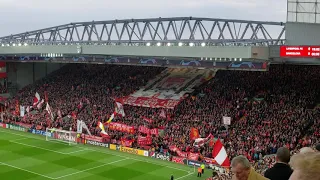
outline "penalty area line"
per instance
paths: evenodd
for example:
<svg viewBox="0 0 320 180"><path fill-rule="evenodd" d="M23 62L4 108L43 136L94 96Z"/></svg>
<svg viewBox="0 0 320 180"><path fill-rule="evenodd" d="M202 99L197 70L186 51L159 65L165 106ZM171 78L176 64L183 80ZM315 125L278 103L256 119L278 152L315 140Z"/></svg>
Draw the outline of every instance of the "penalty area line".
<svg viewBox="0 0 320 180"><path fill-rule="evenodd" d="M55 178L41 174L31 171L21 168L11 165L6 163L0 162L0 165L8 166L9 167L23 171L33 174L44 177L48 179L55 179Z"/></svg>

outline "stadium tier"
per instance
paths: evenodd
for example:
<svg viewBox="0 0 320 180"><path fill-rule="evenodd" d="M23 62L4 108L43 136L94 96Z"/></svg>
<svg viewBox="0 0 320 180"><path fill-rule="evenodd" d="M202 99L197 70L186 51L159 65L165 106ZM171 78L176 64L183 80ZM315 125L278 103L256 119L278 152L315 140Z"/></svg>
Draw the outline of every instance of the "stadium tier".
<svg viewBox="0 0 320 180"><path fill-rule="evenodd" d="M302 147L315 145L320 138L320 115L319 111L320 95L320 66L271 65L268 71L264 72L240 71L206 70L186 68L174 68L107 65L77 64L68 64L50 75L21 89L14 98L9 99L6 103L6 110L1 114L3 123L28 126L29 128L44 131L48 128L52 128L76 132L79 127L76 120L82 120L86 125L90 133L106 143L149 151L149 155L161 154L163 159L169 157L181 162L187 158L196 161L216 161L212 164L224 166L218 160L214 160L215 145L221 142L226 150L229 159L238 155L245 155L252 163L257 171L262 172L276 161L274 155L279 147L287 146L293 154ZM94 156L89 159L76 158L80 161L94 163ZM14 144L2 140L5 145L14 146ZM56 159L52 162L61 163L66 160ZM44 144L45 148L50 149L52 145ZM86 134L85 127L80 133ZM80 171L88 167L79 167ZM70 152L76 151L71 148Z"/></svg>

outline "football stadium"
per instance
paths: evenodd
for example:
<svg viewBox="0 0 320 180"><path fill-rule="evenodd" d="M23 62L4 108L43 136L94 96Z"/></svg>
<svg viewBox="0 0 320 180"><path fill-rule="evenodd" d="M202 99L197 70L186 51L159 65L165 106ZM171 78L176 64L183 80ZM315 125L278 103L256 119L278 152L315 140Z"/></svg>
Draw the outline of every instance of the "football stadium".
<svg viewBox="0 0 320 180"><path fill-rule="evenodd" d="M109 20L103 21L76 22L0 37L0 179L9 180L80 180L84 179L107 180L232 180L270 180L281 179L302 180L319 180L320 155L320 5L317 0L287 0L286 22L263 21L194 17L177 17Z"/></svg>

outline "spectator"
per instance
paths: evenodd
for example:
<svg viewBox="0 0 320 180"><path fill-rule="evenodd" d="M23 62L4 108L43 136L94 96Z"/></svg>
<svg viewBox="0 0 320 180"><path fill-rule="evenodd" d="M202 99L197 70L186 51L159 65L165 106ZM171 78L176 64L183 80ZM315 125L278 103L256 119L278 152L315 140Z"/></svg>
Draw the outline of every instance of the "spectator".
<svg viewBox="0 0 320 180"><path fill-rule="evenodd" d="M320 144L317 144L315 149L316 149L317 152L320 152Z"/></svg>
<svg viewBox="0 0 320 180"><path fill-rule="evenodd" d="M245 157L241 155L240 156L234 157L232 160L231 164L232 172L234 173L233 180L267 180L267 179L255 171L251 166L249 160Z"/></svg>
<svg viewBox="0 0 320 180"><path fill-rule="evenodd" d="M310 153L300 154L302 153L294 155L291 159L290 164L293 168L294 171L289 180L320 180L320 172L319 174L320 166L320 153Z"/></svg>
<svg viewBox="0 0 320 180"><path fill-rule="evenodd" d="M315 152L314 151L312 148L308 147L304 147L300 149L300 153L302 154Z"/></svg>
<svg viewBox="0 0 320 180"><path fill-rule="evenodd" d="M288 164L290 160L290 150L284 147L280 147L277 151L276 156L277 162L272 168L268 169L265 173L265 177L270 179L271 180L289 180L290 177L292 173L292 170Z"/></svg>

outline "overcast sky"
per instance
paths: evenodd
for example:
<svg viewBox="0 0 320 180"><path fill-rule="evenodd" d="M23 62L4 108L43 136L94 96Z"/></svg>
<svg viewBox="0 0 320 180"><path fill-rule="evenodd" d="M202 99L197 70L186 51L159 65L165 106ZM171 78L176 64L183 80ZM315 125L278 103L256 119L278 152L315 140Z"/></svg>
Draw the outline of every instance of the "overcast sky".
<svg viewBox="0 0 320 180"><path fill-rule="evenodd" d="M0 36L2 36L63 24L74 22L82 21L123 19L159 17L179 17L184 16L222 18L271 21L278 21L285 22L286 18L286 0L0 0Z"/></svg>

